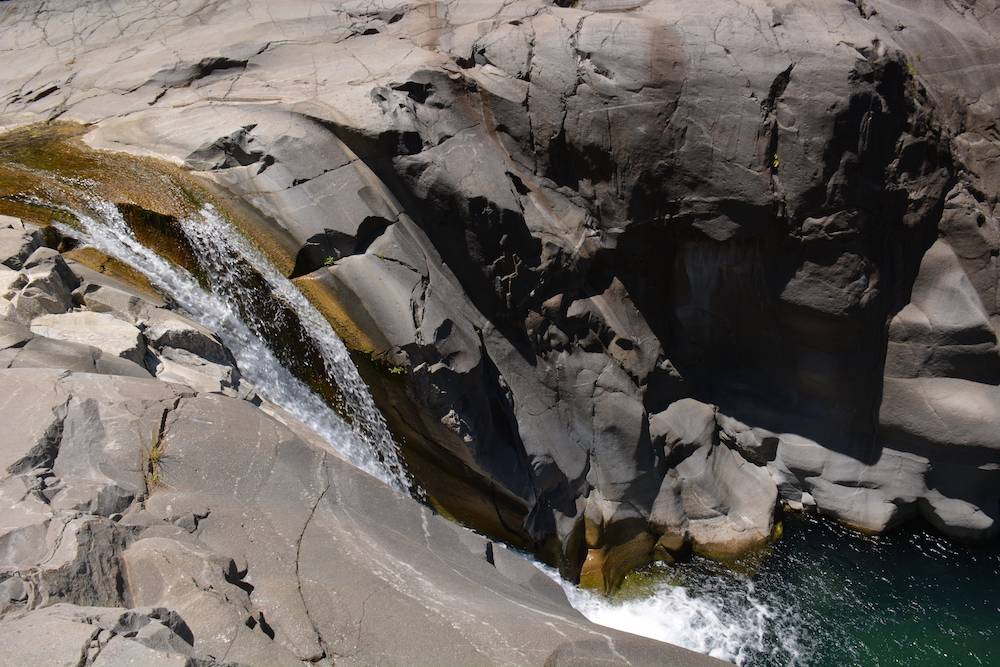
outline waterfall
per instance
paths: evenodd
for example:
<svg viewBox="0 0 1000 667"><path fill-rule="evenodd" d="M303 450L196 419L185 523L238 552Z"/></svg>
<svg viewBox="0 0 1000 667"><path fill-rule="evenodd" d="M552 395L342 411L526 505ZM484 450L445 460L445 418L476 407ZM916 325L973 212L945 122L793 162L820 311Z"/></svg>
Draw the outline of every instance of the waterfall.
<svg viewBox="0 0 1000 667"><path fill-rule="evenodd" d="M65 209L77 219L80 228L54 223L58 230L140 271L186 315L217 334L232 352L242 375L255 386L259 395L290 413L317 433L338 453L359 468L400 490L408 490L412 483L399 458L397 447L344 345L325 319L272 264L209 206L180 224L209 280L205 287L188 271L142 245L114 203L92 199L89 212ZM288 368L262 334L268 323L240 308L238 300L252 298L241 285L250 279L249 270L257 272L277 299L294 312L308 341L321 354L327 378L340 391L352 421L350 425Z"/></svg>
<svg viewBox="0 0 1000 667"><path fill-rule="evenodd" d="M679 646L742 666L759 665L800 665L808 663L808 648L801 643L799 618L794 608L782 607L766 592L762 595L751 580L740 577L714 575L684 584L662 580L639 597L628 599L612 599L597 593L579 588L563 579L554 568L534 562L535 566L562 587L571 605L593 623Z"/></svg>
<svg viewBox="0 0 1000 667"><path fill-rule="evenodd" d="M391 476L403 483L409 483L407 472L398 457L396 444L366 385L352 361L345 345L322 314L311 304L290 280L277 270L271 262L233 227L224 221L211 205L205 205L197 218L188 218L182 222L184 233L197 255L199 262L208 274L219 292L237 299L247 272L241 263L232 260L242 260L268 284L274 295L294 311L302 327L302 332L320 353L329 380L335 383L344 398L344 403L352 418L352 424L359 438L373 447Z"/></svg>

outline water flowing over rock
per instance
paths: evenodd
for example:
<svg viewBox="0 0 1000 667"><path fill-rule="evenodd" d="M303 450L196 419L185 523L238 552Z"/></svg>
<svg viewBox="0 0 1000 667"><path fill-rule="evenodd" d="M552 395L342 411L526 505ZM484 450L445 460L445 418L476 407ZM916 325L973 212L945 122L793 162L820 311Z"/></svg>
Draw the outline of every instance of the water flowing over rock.
<svg viewBox="0 0 1000 667"><path fill-rule="evenodd" d="M85 146L163 160L197 174L221 202L254 211L255 246L208 207L177 223L176 243L198 264L184 270L134 237L116 200L71 207L76 222L57 229L140 271L182 314L86 276L18 218L0 217L0 371L108 375L142 385L187 386L159 427L181 432L214 413L260 447L244 465L260 483L294 487L311 510L240 523L240 498L199 499L209 487L243 483L235 446L220 433L215 463L178 475L176 492L199 497L182 521L205 533L194 546L156 523L174 544L132 543L118 560L142 565L143 606L163 606L155 591L181 582L161 564L175 558L212 572L190 590L192 608L217 581L219 553L261 581L229 575L229 607L189 623L252 616L242 635L274 635L269 659L403 660L388 647L357 655L336 608L367 609L315 583L367 576L332 564L365 551L382 582L414 581L400 561L379 559L364 534L375 520L340 507L342 485L364 498L361 473L341 473L339 456L496 538L538 555L569 579L613 590L634 567L695 552L723 559L759 547L775 536L781 508L814 511L876 533L921 518L955 539L982 541L1000 536L1000 264L1000 6L996 0L720 0L656 0L348 2L22 0L0 4L2 128L56 120L85 124ZM39 487L72 406L58 378L40 375L37 404L5 458L10 474ZM599 661L583 643L524 655L468 630L479 613L464 590L452 590L458 611L428 632L458 638L457 663ZM65 497L92 512L137 503L144 490L103 472L79 473L105 495ZM72 322L98 313L121 319L112 340L74 335ZM289 578L272 567L322 547L331 555ZM444 523L426 549L441 559L466 536ZM626 659L627 642L597 640L593 650ZM415 632L404 639L437 664L434 643ZM275 548L254 565L245 547L260 538ZM273 317L245 308L251 282ZM374 368L367 388L344 343ZM321 456L300 441L318 437L340 452ZM428 515L400 500L401 516L420 526ZM503 637L518 630L493 609L490 622ZM282 335L302 342L302 356L280 354ZM11 152L29 172L57 165ZM428 589L392 588L429 604ZM94 593L80 605L125 604ZM37 550L47 548L47 523L32 537ZM333 387L344 400L339 412L323 391Z"/></svg>
<svg viewBox="0 0 1000 667"><path fill-rule="evenodd" d="M562 590L520 555L452 523L351 464L354 431L327 408L328 422L314 415L319 426L338 420L337 430L312 429L294 416L309 393L270 393L284 367L276 361L251 392L236 366L249 353L272 352L267 343L178 267L154 272L158 256L114 232L119 221L105 206L109 219L73 231L128 259L143 258L153 282L171 288L181 306L215 306L200 319L227 322L220 335L122 284L48 253L53 279L76 284L67 313L38 315L25 326L4 319L4 353L15 352L0 371L0 417L10 426L0 444L0 500L5 506L0 525L0 664L174 665L425 664L542 664L568 654L620 664L712 664L697 654L591 624L570 606ZM227 383L204 385L205 367L228 368ZM189 383L165 362L180 364L201 378ZM133 348L146 350L145 367L127 359ZM249 347L230 350L225 342L246 343ZM37 250L19 275L31 271ZM373 470L388 482L386 467ZM101 365L107 354L119 363Z"/></svg>

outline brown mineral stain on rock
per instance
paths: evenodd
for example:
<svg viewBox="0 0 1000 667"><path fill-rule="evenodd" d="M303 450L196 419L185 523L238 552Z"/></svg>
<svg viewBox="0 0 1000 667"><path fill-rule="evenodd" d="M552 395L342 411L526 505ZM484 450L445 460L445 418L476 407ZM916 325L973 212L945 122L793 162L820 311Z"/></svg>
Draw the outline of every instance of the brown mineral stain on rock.
<svg viewBox="0 0 1000 667"><path fill-rule="evenodd" d="M653 554L656 538L645 530L640 530L633 535L619 542L611 543L601 549L589 549L580 574L580 586L609 594L619 589L628 573L652 562Z"/></svg>
<svg viewBox="0 0 1000 667"><path fill-rule="evenodd" d="M79 247L63 254L65 258L74 260L86 267L103 274L122 281L135 288L140 292L158 298L162 297L159 293L150 283L144 274L135 270L130 266L91 247Z"/></svg>
<svg viewBox="0 0 1000 667"><path fill-rule="evenodd" d="M25 126L0 135L0 211L46 227L54 220L73 225L76 218L59 206L85 210L90 196L114 203L141 243L205 280L178 222L208 204L238 229L286 276L293 270L296 245L294 240L245 202L235 199L217 184L166 161L124 153L91 149L80 140L89 128L75 123L53 123ZM499 486L441 443L454 435L436 423L430 423L413 395L404 369L384 356L391 348L361 309L340 298L324 270L294 279L295 284L328 321L347 345L402 451L406 464L426 493L430 504L453 520L502 539L515 546L531 550L535 547L522 526L528 509L523 501ZM156 292L141 273L91 248L76 248L67 255L84 265L122 280L149 294ZM303 379L343 415L336 389L325 377L308 373Z"/></svg>
<svg viewBox="0 0 1000 667"><path fill-rule="evenodd" d="M389 346L383 341L377 341L356 323L341 300L334 291L325 271L320 271L292 280L300 290L328 321L350 350L371 354L383 351Z"/></svg>
<svg viewBox="0 0 1000 667"><path fill-rule="evenodd" d="M24 126L0 135L0 211L42 225L47 225L54 219L72 223L72 215L44 204L83 207L88 196L97 196L116 203L127 203L165 215L181 216L191 212L206 200L193 178L176 165L155 159L90 149L79 138L89 129L81 124L59 122Z"/></svg>

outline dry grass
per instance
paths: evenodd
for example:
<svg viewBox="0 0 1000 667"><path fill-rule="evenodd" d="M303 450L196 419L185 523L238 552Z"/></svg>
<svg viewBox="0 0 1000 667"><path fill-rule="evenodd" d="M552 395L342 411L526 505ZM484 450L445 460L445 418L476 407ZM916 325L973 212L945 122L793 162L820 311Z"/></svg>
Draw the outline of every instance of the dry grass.
<svg viewBox="0 0 1000 667"><path fill-rule="evenodd" d="M147 496L151 495L154 490L163 484L163 460L165 456L165 445L162 436L159 432L154 432L151 437L151 443L149 448L144 452L144 462L143 469L146 491Z"/></svg>

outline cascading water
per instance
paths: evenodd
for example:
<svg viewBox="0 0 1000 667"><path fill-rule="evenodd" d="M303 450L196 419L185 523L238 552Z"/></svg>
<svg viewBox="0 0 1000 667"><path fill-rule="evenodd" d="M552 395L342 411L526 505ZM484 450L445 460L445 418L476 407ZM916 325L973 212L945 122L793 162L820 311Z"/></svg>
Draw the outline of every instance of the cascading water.
<svg viewBox="0 0 1000 667"><path fill-rule="evenodd" d="M395 443L344 345L328 323L288 279L210 207L204 207L199 214L180 221L181 230L206 278L203 285L190 273L142 244L114 204L94 199L89 206L93 214L70 210L79 222L80 229L56 223L57 229L140 271L186 314L217 334L232 351L243 376L255 385L259 394L309 426L350 462L397 488L408 489L412 483L398 457ZM562 584L572 604L594 622L742 663L747 646L759 646L771 614L764 604L756 604L756 616L743 618L728 612L715 600L691 596L682 587L662 586L649 597L616 603L568 584L547 567L543 570ZM350 425L288 367L267 341L275 325L240 304L248 297L248 285L257 281L296 315L301 342L316 350L329 380L337 386L352 420Z"/></svg>
<svg viewBox="0 0 1000 667"><path fill-rule="evenodd" d="M412 483L400 461L397 447L343 344L323 318L272 265L234 230L227 228L212 208L205 207L199 215L182 222L182 227L208 277L207 289L190 273L141 244L115 205L101 200L90 201L91 213L66 209L79 221L80 229L55 222L58 230L136 269L173 300L184 313L207 328L217 333L234 355L242 375L255 386L259 394L306 424L351 463L398 489L407 491ZM238 258L257 271L274 292L298 317L315 348L320 349L328 378L340 389L353 419L349 426L326 402L282 363L261 332L267 323L246 315L237 305L242 295L239 284L248 277L236 271Z"/></svg>
<svg viewBox="0 0 1000 667"><path fill-rule="evenodd" d="M276 270L272 263L234 228L223 220L210 204L201 209L199 217L182 220L182 229L213 284L213 290L232 299L240 298L241 286L246 278L243 262L265 281L274 295L295 312L306 342L313 344L321 356L328 378L335 383L344 399L344 404L352 418L352 425L359 438L372 446L392 478L409 485L409 477L397 453L397 447L383 417L352 361L345 345L323 316L283 274Z"/></svg>
<svg viewBox="0 0 1000 667"><path fill-rule="evenodd" d="M929 664L981 665L1000 658L1000 630L990 621L1000 609L1000 553L950 549L944 541L919 532L892 539L859 536L824 522L786 519L785 535L765 557L738 573L704 559L659 570L637 597L609 599L574 587L548 568L542 568L562 585L571 603L594 623L680 645L746 666ZM72 211L81 228L56 224L61 231L137 269L193 319L217 333L234 354L243 376L256 385L259 394L305 423L350 462L399 489L412 486L399 460L395 444L343 345L321 315L266 258L209 208L181 222L181 230L205 276L203 281L141 244L114 204L94 200L88 213ZM286 322L268 322L245 305L250 282L294 315L294 328L304 347L312 351L326 380L336 385L352 423L346 423L329 404L292 371L286 351L268 341Z"/></svg>
<svg viewBox="0 0 1000 667"><path fill-rule="evenodd" d="M579 588L561 578L554 569L535 563L537 567L562 586L572 606L594 623L680 646L740 665L761 664L761 655L775 656L774 664L802 664L803 654L792 610L783 609L784 619L780 618L775 606L756 595L753 583L745 580L729 581L719 578L716 590L694 590L675 583L659 582L632 599L616 600ZM775 626L782 626L784 633L777 645L772 644Z"/></svg>

